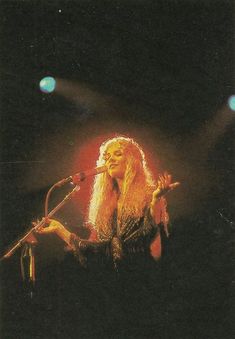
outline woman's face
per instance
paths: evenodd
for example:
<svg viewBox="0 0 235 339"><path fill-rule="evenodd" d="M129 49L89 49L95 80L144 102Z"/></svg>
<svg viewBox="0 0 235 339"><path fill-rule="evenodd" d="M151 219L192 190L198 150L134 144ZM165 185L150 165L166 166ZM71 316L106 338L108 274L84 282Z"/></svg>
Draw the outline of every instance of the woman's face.
<svg viewBox="0 0 235 339"><path fill-rule="evenodd" d="M107 167L108 174L113 178L123 179L126 170L127 158L126 153L124 149L119 143L116 142L110 145L109 145L107 149L104 154L105 164Z"/></svg>

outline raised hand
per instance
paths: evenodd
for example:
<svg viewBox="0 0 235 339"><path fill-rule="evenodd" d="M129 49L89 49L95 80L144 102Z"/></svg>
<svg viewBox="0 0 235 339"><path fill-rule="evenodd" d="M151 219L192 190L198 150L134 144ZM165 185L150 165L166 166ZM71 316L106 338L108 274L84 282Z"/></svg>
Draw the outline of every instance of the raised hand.
<svg viewBox="0 0 235 339"><path fill-rule="evenodd" d="M172 183L172 176L166 172L163 173L165 174L159 176L157 183L157 187L155 191L153 192L153 196L152 203L156 202L159 198L167 193L180 185L180 184L181 183L177 182Z"/></svg>

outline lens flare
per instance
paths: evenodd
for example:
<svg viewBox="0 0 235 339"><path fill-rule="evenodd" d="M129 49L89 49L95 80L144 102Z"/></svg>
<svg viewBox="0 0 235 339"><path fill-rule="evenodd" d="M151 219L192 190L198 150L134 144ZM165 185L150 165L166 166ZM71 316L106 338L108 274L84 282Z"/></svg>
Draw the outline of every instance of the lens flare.
<svg viewBox="0 0 235 339"><path fill-rule="evenodd" d="M40 84L40 90L45 93L50 93L54 91L56 86L56 81L53 77L47 76L49 77L45 77L41 80L39 86Z"/></svg>
<svg viewBox="0 0 235 339"><path fill-rule="evenodd" d="M233 95L229 97L228 101L228 105L231 110L235 111L235 95Z"/></svg>

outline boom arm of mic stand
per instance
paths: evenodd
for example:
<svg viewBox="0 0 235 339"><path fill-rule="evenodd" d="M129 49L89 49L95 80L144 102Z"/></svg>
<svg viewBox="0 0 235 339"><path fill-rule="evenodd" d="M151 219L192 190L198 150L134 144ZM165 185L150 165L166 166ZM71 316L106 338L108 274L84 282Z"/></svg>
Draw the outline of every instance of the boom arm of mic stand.
<svg viewBox="0 0 235 339"><path fill-rule="evenodd" d="M1 261L10 257L14 254L14 253L27 239L29 235L30 235L46 224L48 218L50 218L60 209L64 206L67 201L69 201L80 188L81 187L77 185L70 193L68 193L62 201L48 214L47 218L45 218L44 218L35 226L29 231L9 250L3 256L0 260Z"/></svg>

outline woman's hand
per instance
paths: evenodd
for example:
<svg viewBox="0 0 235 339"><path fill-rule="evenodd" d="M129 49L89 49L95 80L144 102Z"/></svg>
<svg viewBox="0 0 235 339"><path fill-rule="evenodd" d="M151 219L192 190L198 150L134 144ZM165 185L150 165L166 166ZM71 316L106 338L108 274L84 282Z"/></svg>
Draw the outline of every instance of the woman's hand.
<svg viewBox="0 0 235 339"><path fill-rule="evenodd" d="M58 235L59 232L64 229L64 227L59 221L52 219L47 219L47 222L48 226L44 227L45 226L41 226L41 227L37 229L37 233L42 234L50 234L54 233Z"/></svg>
<svg viewBox="0 0 235 339"><path fill-rule="evenodd" d="M152 199L152 204L156 203L159 198L175 188L181 184L178 182L172 183L172 176L166 172L162 175L159 175L159 178L157 182L157 189L153 192Z"/></svg>
<svg viewBox="0 0 235 339"><path fill-rule="evenodd" d="M167 226L169 220L169 216L167 212L167 205L166 200L163 196L170 191L180 185L180 183L179 182L171 183L172 178L171 175L166 172L165 171L164 175L160 175L157 184L157 189L153 192L152 196L152 200L150 206L150 212L156 223L158 224L162 223ZM166 228L166 233L168 236L168 232Z"/></svg>
<svg viewBox="0 0 235 339"><path fill-rule="evenodd" d="M43 227L43 226L37 229L37 233L40 234L55 234L61 238L63 240L70 246L70 239L71 233L58 221L53 219L49 219L47 220L49 224L47 227Z"/></svg>

